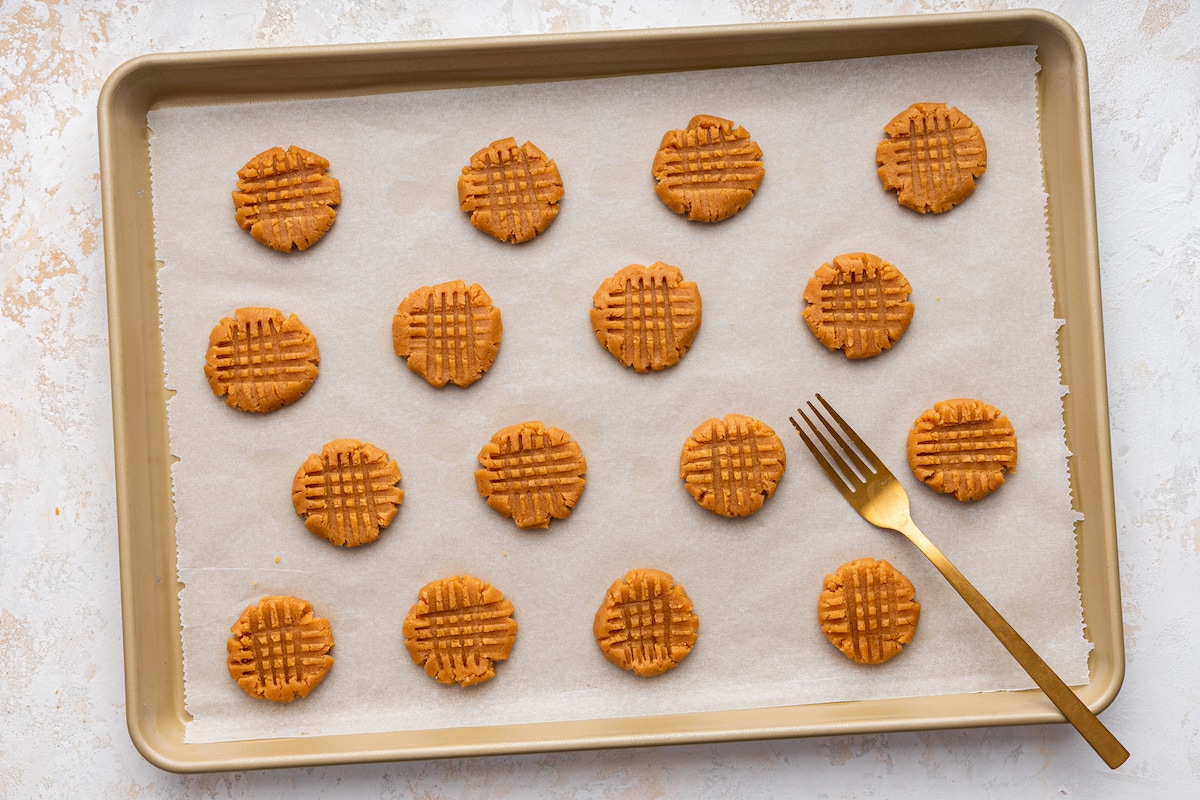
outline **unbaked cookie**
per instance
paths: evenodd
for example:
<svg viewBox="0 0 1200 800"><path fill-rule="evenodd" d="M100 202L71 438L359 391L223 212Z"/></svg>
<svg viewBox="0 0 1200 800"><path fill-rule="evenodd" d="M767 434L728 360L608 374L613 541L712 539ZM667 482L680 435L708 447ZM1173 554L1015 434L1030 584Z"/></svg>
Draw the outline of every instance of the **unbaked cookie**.
<svg viewBox="0 0 1200 800"><path fill-rule="evenodd" d="M819 341L831 350L841 350L848 359L862 359L877 355L897 342L911 324L915 307L907 298L912 290L907 280L895 266L874 255L866 253L850 253L838 256L830 263L823 264L808 282L802 298L808 303L803 312L803 318Z"/></svg>
<svg viewBox="0 0 1200 800"><path fill-rule="evenodd" d="M954 495L960 501L973 501L984 497L1005 482L1005 473L1015 470L1017 459L1017 440L1011 423L997 408L976 399L958 398L937 403L918 417L908 436L907 451L910 466L915 476L936 491Z"/></svg>
<svg viewBox="0 0 1200 800"><path fill-rule="evenodd" d="M689 655L697 639L698 619L690 599L682 586L674 582L671 574L651 569L634 569L612 584L595 616L593 631L602 653L611 663L644 677L653 677L674 668Z"/></svg>
<svg viewBox="0 0 1200 800"><path fill-rule="evenodd" d="M580 496L585 484L586 463L579 445L566 432L534 420L506 427L495 434L477 456L481 467L475 474L478 491L491 507L504 516L512 519L519 528L548 528L551 520L567 518Z"/></svg>
<svg viewBox="0 0 1200 800"><path fill-rule="evenodd" d="M702 306L699 290L694 282L684 280L678 268L659 262L647 267L637 264L629 265L604 281L594 295L591 316L592 327L600 343L624 365L640 372L663 369L677 364L690 347L700 327Z"/></svg>
<svg viewBox="0 0 1200 800"><path fill-rule="evenodd" d="M686 128L668 131L663 137L652 165L652 174L657 182L656 193L671 210L694 221L717 222L733 216L749 203L758 189L765 173L762 160L762 151L745 129L726 119L707 115L697 115L690 120Z"/></svg>
<svg viewBox="0 0 1200 800"><path fill-rule="evenodd" d="M911 642L919 619L920 604L914 600L914 587L906 577L886 561L864 558L841 565L834 574L826 576L818 604L818 617L823 633L830 642L849 658L861 664L880 664L900 653L902 646Z"/></svg>
<svg viewBox="0 0 1200 800"><path fill-rule="evenodd" d="M782 442L768 425L751 417L729 413L722 419L709 419L696 428L685 442L680 459L680 476L693 499L704 508L724 517L743 517L757 512L774 492L786 468L786 456Z"/></svg>
<svg viewBox="0 0 1200 800"><path fill-rule="evenodd" d="M311 532L337 546L354 547L374 541L395 516L405 494L398 486L402 476L397 464L385 451L369 443L343 438L324 444L320 454L311 454L296 472L292 489L292 499L296 514L303 517L305 526Z"/></svg>
<svg viewBox="0 0 1200 800"><path fill-rule="evenodd" d="M458 181L458 188L461 210L470 213L471 224L499 240L517 243L528 241L545 230L559 213L558 203L564 196L563 183L555 162L529 141L519 147L511 136L495 142L477 152L463 169Z"/></svg>
<svg viewBox="0 0 1200 800"><path fill-rule="evenodd" d="M286 151L276 147L254 156L238 173L238 189L232 193L238 225L256 240L279 252L288 252L294 247L305 250L321 239L334 223L337 214L333 207L341 202L339 180L328 176L329 161L320 156L291 145Z"/></svg>
<svg viewBox="0 0 1200 800"><path fill-rule="evenodd" d="M204 371L213 392L231 406L247 412L269 412L296 401L310 388L318 375L319 353L315 337L294 313L285 318L280 310L272 308L249 307L236 309L234 318L223 318L211 332Z"/></svg>
<svg viewBox="0 0 1200 800"><path fill-rule="evenodd" d="M422 665L427 675L444 684L474 685L495 677L495 663L509 658L517 632L517 624L513 617L513 607L496 588L471 575L460 575L431 582L420 590L417 603L412 606L403 623L406 648L415 664Z"/></svg>
<svg viewBox="0 0 1200 800"><path fill-rule="evenodd" d="M393 343L396 354L407 360L408 368L421 376L432 386L441 387L449 383L465 388L476 381L491 367L498 352L502 334L501 313L478 283L467 286L461 279L449 282L420 288L410 294L401 302L393 319Z"/></svg>
<svg viewBox="0 0 1200 800"><path fill-rule="evenodd" d="M975 179L985 174L987 158L986 146L980 129L963 113L942 103L916 103L895 117L885 128L888 138L878 142L876 157L879 177L885 190L895 190L900 204L921 213L942 213L965 200L976 188Z"/></svg>
<svg viewBox="0 0 1200 800"><path fill-rule="evenodd" d="M246 693L254 697L279 702L290 702L297 697L305 697L324 679L335 659L328 654L334 643L328 619L314 617L312 605L303 599L287 596L270 596L262 598L256 606L248 606L231 628L231 636L227 643L228 655L227 665L231 676Z"/></svg>

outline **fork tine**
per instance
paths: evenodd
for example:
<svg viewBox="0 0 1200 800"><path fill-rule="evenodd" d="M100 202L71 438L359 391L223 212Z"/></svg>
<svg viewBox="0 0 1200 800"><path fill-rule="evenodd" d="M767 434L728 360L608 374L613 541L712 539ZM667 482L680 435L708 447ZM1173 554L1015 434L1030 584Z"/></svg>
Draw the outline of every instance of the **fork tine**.
<svg viewBox="0 0 1200 800"><path fill-rule="evenodd" d="M809 400L807 404L814 414L821 422L829 433L838 443L842 452L852 461L857 472L855 474L865 477L870 475L872 471L851 445L841 434ZM837 420L845 432L853 437L856 436L853 431L843 419L837 416ZM822 403L836 416L836 412L826 403ZM856 444L861 443L861 439L857 439ZM822 399L818 393L818 400Z"/></svg>
<svg viewBox="0 0 1200 800"><path fill-rule="evenodd" d="M816 460L845 499L849 501L853 494L853 490L846 482L843 476L825 456L821 449L813 442L793 417L788 418ZM801 409L796 409L799 414L812 429L814 434L819 436L819 432Z"/></svg>
<svg viewBox="0 0 1200 800"><path fill-rule="evenodd" d="M889 476L891 472L882 461L869 447L865 442L829 403L817 392L816 397L838 424L853 443L857 449L870 463L869 468L838 434L826 420L822 420L830 431L850 454L863 474L874 472Z"/></svg>
<svg viewBox="0 0 1200 800"><path fill-rule="evenodd" d="M823 447L825 452L838 466L840 479L852 488L862 484L864 480L843 457L843 453L853 455L844 442L821 416L819 411L809 402L807 404L810 410L839 441L841 448L834 446L821 430L801 408L796 410L809 426L813 434Z"/></svg>

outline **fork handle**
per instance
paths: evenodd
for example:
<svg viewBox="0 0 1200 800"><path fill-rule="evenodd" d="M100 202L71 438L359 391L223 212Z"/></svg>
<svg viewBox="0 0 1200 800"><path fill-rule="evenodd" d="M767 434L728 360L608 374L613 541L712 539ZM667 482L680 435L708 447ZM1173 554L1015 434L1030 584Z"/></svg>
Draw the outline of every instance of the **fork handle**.
<svg viewBox="0 0 1200 800"><path fill-rule="evenodd" d="M941 573L1067 719L1100 756L1110 768L1115 769L1127 760L1129 752L1023 638L930 540L910 520L899 530L915 544Z"/></svg>

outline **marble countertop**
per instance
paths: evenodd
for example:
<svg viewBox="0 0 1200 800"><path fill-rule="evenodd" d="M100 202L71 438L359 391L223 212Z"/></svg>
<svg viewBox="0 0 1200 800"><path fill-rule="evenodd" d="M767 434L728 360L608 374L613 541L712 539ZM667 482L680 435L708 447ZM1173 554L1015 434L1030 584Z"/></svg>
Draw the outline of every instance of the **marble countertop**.
<svg viewBox="0 0 1200 800"><path fill-rule="evenodd" d="M1040 3L975 0L711 0L707 2L602 0L339 2L260 0L165 1L5 0L0 10L0 520L0 797L260 798L287 797L691 798L1032 797L1182 797L1200 789L1200 699L1193 654L1200 632L1200 501L1200 416L1193 411L1200 370L1200 5L1186 0L1068 0ZM126 732L96 105L104 81L117 66L142 53L854 17L1039 6L1060 15L1078 31L1088 52L1105 327L1127 667L1124 687L1102 718L1133 754L1125 766L1111 773L1067 725L955 730L183 776L162 772L139 756Z"/></svg>

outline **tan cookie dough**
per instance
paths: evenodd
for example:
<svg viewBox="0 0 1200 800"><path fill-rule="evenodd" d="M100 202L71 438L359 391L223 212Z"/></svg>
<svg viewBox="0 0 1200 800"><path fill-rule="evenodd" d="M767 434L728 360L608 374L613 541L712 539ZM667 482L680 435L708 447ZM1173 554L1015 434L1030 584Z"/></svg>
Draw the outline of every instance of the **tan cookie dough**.
<svg viewBox="0 0 1200 800"><path fill-rule="evenodd" d="M457 181L461 209L470 214L471 225L499 240L517 243L528 241L544 231L559 213L559 202L564 196L563 182L555 162L529 141L518 147L515 137L496 141L473 155Z"/></svg>
<svg viewBox="0 0 1200 800"><path fill-rule="evenodd" d="M872 254L866 253L849 253L835 257L831 263L823 264L808 282L802 298L808 303L801 315L819 341L831 350L841 350L848 359L860 359L872 357L893 346L909 327L916 307L908 299L912 286L895 266Z"/></svg>
<svg viewBox="0 0 1200 800"><path fill-rule="evenodd" d="M238 225L256 240L277 251L288 252L294 247L302 251L319 241L332 226L336 218L334 207L341 202L339 181L327 174L331 163L320 156L291 145L286 151L276 147L254 156L238 173L238 189L232 193Z"/></svg>
<svg viewBox="0 0 1200 800"><path fill-rule="evenodd" d="M896 191L899 204L921 213L942 213L962 202L976 190L975 180L986 172L987 152L982 133L972 120L956 108L948 108L944 103L916 103L898 115L884 128L888 137L877 144L878 174L884 189Z"/></svg>
<svg viewBox="0 0 1200 800"><path fill-rule="evenodd" d="M823 633L830 642L849 658L860 664L880 664L899 654L903 646L912 641L919 620L920 604L914 600L914 587L908 579L885 560L863 558L842 565L832 574L826 576L818 604L818 617Z"/></svg>
<svg viewBox="0 0 1200 800"><path fill-rule="evenodd" d="M535 420L506 427L495 434L478 456L481 467L475 474L478 491L491 507L504 516L512 519L519 528L548 528L552 519L566 519L579 499L585 485L586 462L579 445L566 432Z"/></svg>
<svg viewBox="0 0 1200 800"><path fill-rule="evenodd" d="M381 530L392 523L405 494L398 486L402 476L397 464L385 451L369 443L346 438L325 443L320 453L310 455L296 472L292 489L293 506L309 531L337 546L355 547L377 540Z"/></svg>
<svg viewBox="0 0 1200 800"><path fill-rule="evenodd" d="M624 365L640 372L661 370L677 364L688 350L700 328L702 305L697 284L684 280L679 268L659 262L648 267L637 264L627 266L603 282L593 297L593 308L590 313L593 330L600 343Z"/></svg>
<svg viewBox="0 0 1200 800"><path fill-rule="evenodd" d="M203 370L215 395L224 396L227 405L249 412L270 412L296 401L311 387L317 376L320 358L315 337L294 313L285 318L280 310L272 308L249 307L236 309L234 318L223 318L212 330Z"/></svg>
<svg viewBox="0 0 1200 800"><path fill-rule="evenodd" d="M492 679L495 675L496 663L509 657L517 632L517 624L513 617L513 607L498 589L471 575L459 575L431 582L420 590L417 603L412 606L403 623L405 645L414 663L423 666L426 674L440 683L470 686Z"/></svg>
<svg viewBox="0 0 1200 800"><path fill-rule="evenodd" d="M312 605L303 599L287 596L268 596L261 599L257 605L247 607L231 628L231 636L227 643L228 657L227 664L231 676L244 691L253 697L279 702L290 702L298 697L306 697L325 677L335 660L328 654L334 643L328 619L314 617Z"/></svg>
<svg viewBox="0 0 1200 800"><path fill-rule="evenodd" d="M668 208L692 221L717 222L731 217L747 206L758 189L765 174L761 149L746 130L729 120L709 115L697 115L690 120L686 128L668 131L663 137L652 165L652 175L657 182L656 193Z"/></svg>
<svg viewBox="0 0 1200 800"><path fill-rule="evenodd" d="M395 354L406 359L409 369L420 375L431 385L439 388L449 383L464 388L480 379L493 363L498 353L502 335L501 315L486 292L478 284L466 285L461 279L424 287L411 293L401 302L393 319L393 342Z"/></svg>
<svg viewBox="0 0 1200 800"><path fill-rule="evenodd" d="M910 466L917 478L936 491L953 495L962 502L982 499L1005 482L1005 473L1015 470L1017 459L1017 440L1011 423L997 408L976 399L958 398L937 403L918 417L907 438L907 453Z"/></svg>
<svg viewBox="0 0 1200 800"><path fill-rule="evenodd" d="M693 604L683 587L675 582L670 574L652 569L634 569L612 584L595 616L593 631L602 653L613 664L644 677L653 677L676 667L689 655L697 639L698 617L693 611Z"/></svg>
<svg viewBox="0 0 1200 800"><path fill-rule="evenodd" d="M786 454L781 440L768 425L751 417L729 413L722 419L709 419L696 428L684 444L680 459L680 475L688 492L701 507L725 517L745 517L757 512L773 494L786 469Z"/></svg>

